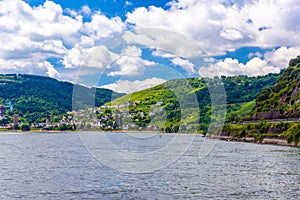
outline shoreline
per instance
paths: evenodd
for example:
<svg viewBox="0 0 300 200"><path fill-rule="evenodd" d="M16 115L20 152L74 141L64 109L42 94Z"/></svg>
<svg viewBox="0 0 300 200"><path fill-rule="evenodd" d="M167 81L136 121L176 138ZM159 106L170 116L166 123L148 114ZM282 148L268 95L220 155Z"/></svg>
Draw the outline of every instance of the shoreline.
<svg viewBox="0 0 300 200"><path fill-rule="evenodd" d="M299 147L300 147L300 143L296 144L294 142L290 143L289 144L287 140L278 138L264 138L261 142L257 141L252 137L248 137L240 138L229 136L208 135L204 138L209 139L214 139L231 142L242 142L260 144L265 144L282 146ZM14 130L1 130L0 133L15 134L21 134L40 133L44 133L42 134L51 133L70 133L87 132L85 133L94 132L104 132L109 133L107 132L116 133L122 133L126 132L139 133L149 133L166 134L165 132L157 131L149 131L129 130L123 130L125 131L119 130L112 131L88 130L68 130L64 131L54 130L49 131L41 130L32 130L28 131ZM189 133L181 132L177 134L198 134L200 133L187 132Z"/></svg>
<svg viewBox="0 0 300 200"><path fill-rule="evenodd" d="M28 131L16 130L0 130L0 133L21 133L25 134L32 133L70 133L87 132L98 132L115 133L122 133L126 132L139 133L158 133L165 134L165 132L158 131L154 131L150 130L148 131L142 130L144 131L134 130L114 130L110 131L98 130L61 130L48 130L50 131L44 130L32 130ZM196 133L188 132L190 133L182 133L185 134L198 134Z"/></svg>
<svg viewBox="0 0 300 200"><path fill-rule="evenodd" d="M296 144L294 142L290 143L288 143L288 141L284 139L276 138L264 138L261 142L255 141L256 140L252 137L236 138L237 137L227 136L222 136L213 135L209 136L206 136L207 139L214 139L231 142L244 142L248 143L265 144L282 146L299 147L300 147L300 143Z"/></svg>

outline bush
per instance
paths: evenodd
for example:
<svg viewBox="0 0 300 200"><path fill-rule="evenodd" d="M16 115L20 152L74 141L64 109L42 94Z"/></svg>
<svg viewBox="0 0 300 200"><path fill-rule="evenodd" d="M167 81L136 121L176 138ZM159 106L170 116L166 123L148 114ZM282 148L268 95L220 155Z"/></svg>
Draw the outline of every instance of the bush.
<svg viewBox="0 0 300 200"><path fill-rule="evenodd" d="M27 124L22 124L21 127L20 127L22 131L30 131L30 126Z"/></svg>
<svg viewBox="0 0 300 200"><path fill-rule="evenodd" d="M249 131L248 134L249 137L254 137L254 136L259 134L259 131L257 129L253 129Z"/></svg>
<svg viewBox="0 0 300 200"><path fill-rule="evenodd" d="M300 139L300 123L298 123L294 125L290 128L284 133L284 136L289 143L294 142L296 144L298 144Z"/></svg>
<svg viewBox="0 0 300 200"><path fill-rule="evenodd" d="M258 134L254 134L254 138L256 142L260 142L260 144L263 140L267 135L268 134L264 134L256 133Z"/></svg>
<svg viewBox="0 0 300 200"><path fill-rule="evenodd" d="M64 131L68 129L67 128L66 124L61 124L59 128L60 131Z"/></svg>
<svg viewBox="0 0 300 200"><path fill-rule="evenodd" d="M247 133L246 135L246 130L244 129L240 131L238 131L235 135L234 133L233 137L241 138L246 137Z"/></svg>
<svg viewBox="0 0 300 200"><path fill-rule="evenodd" d="M20 128L18 124L17 124L13 126L14 131L15 130L19 130Z"/></svg>

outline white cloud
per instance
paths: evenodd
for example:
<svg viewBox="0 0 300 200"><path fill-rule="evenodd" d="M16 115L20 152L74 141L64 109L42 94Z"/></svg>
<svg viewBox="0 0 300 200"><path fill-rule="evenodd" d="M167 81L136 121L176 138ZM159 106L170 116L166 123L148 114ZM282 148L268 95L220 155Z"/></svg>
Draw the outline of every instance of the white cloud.
<svg viewBox="0 0 300 200"><path fill-rule="evenodd" d="M153 50L152 55L170 59L173 63L182 67L191 73L194 73L194 66L186 59L202 57L207 51L209 56L218 55L224 55L225 51L232 51L243 46L253 46L273 48L282 47L262 55L253 53L248 55L251 60L245 64L240 63L235 59L219 61L210 60L210 66L200 73L213 74L213 69L222 71L226 74L243 74L254 75L262 73L274 72L287 66L289 60L300 54L300 2L296 0L276 0L272 1L258 0L243 1L237 0L230 1L218 0L207 1L203 0L181 0L169 2L170 9L166 10L154 6L137 8L132 12L127 14L126 24L120 17L109 18L99 11L94 13L88 6L84 6L79 10L63 9L60 5L50 0L41 5L32 8L26 1L17 0L1 0L0 5L0 72L41 74L56 77L63 73L49 62L50 58L60 59L65 66L65 70L76 70L80 67L86 67L90 69L103 69L107 67L111 76L122 75L126 76L142 74L146 66L151 66L156 64L142 57L140 46L145 46ZM96 47L102 42L120 32L126 30L127 26L133 28L134 32L126 32L123 38L128 48L119 54L103 46ZM84 23L83 19L86 15L91 16L90 21ZM114 66L110 66L110 61L115 60Z"/></svg>
<svg viewBox="0 0 300 200"><path fill-rule="evenodd" d="M74 17L78 16L78 13L76 11L69 8L66 8L64 11L71 16Z"/></svg>
<svg viewBox="0 0 300 200"><path fill-rule="evenodd" d="M235 40L239 40L243 39L243 35L240 31L232 29L229 29L221 31L220 36L225 39L235 41Z"/></svg>
<svg viewBox="0 0 300 200"><path fill-rule="evenodd" d="M180 66L184 69L190 74L194 74L195 73L194 64L185 59L184 59L177 57L175 58L174 58L171 60L173 64Z"/></svg>
<svg viewBox="0 0 300 200"><path fill-rule="evenodd" d="M119 68L119 69L113 71L108 74L108 75L113 76L119 76L117 75L124 76L135 76L141 74L144 70L146 65L147 66L154 66L155 62L144 60L141 58L142 54L142 50L138 48L135 46L128 46L127 48L123 49L123 50L120 55L120 57L116 60L115 64L120 67Z"/></svg>
<svg viewBox="0 0 300 200"><path fill-rule="evenodd" d="M102 61L115 55L103 49L99 49L93 47L98 41L110 36L116 32L120 32L125 26L121 19L117 17L110 19L99 12L94 13L90 22L83 22L81 14L90 15L91 11L88 6L84 6L77 12L68 8L63 11L61 6L51 1L45 1L45 3L36 7L32 7L24 1L18 0L4 0L0 2L0 67L2 72L5 68L7 72L14 73L26 73L39 74L58 77L58 72L52 64L47 61L50 58L63 59L66 68L75 68L82 66L103 68L106 63ZM96 52L100 53L95 58L95 54L89 55Z"/></svg>
<svg viewBox="0 0 300 200"><path fill-rule="evenodd" d="M42 68L44 68L48 71L46 72L48 76L49 74L49 77L56 78L60 79L58 78L60 78L60 74L57 71L52 64L46 61L42 63L38 63L38 66Z"/></svg>
<svg viewBox="0 0 300 200"><path fill-rule="evenodd" d="M85 5L83 7L82 5L81 11L83 14L88 16L91 15L91 8L90 10L89 6Z"/></svg>
<svg viewBox="0 0 300 200"><path fill-rule="evenodd" d="M254 53L252 52L248 54L248 58L250 59L254 57L259 57L260 59L263 55L259 52L256 52Z"/></svg>
<svg viewBox="0 0 300 200"><path fill-rule="evenodd" d="M277 46L300 46L300 23L299 19L300 15L300 10L299 1L283 1L279 0L269 1L260 0L240 1L230 1L236 4L227 3L223 0L218 0L206 1L202 0L194 1L181 0L168 3L171 7L168 11L152 6L148 8L141 7L127 14L127 23L134 24L136 28L158 28L171 30L192 38L200 44L210 55L223 54L227 50L234 50L240 47L245 46L274 47ZM269 27L263 31L263 27Z"/></svg>
<svg viewBox="0 0 300 200"><path fill-rule="evenodd" d="M110 89L116 92L125 93L130 93L138 91L151 87L164 83L166 80L154 77L153 78L144 80L143 81L135 80L137 81L120 80L115 83L101 86L101 88L105 88Z"/></svg>
<svg viewBox="0 0 300 200"><path fill-rule="evenodd" d="M245 68L246 66L246 71L244 74L252 76L263 75L270 73L277 73L281 70L278 67L271 65L265 60L263 60L257 57L254 57L246 63Z"/></svg>
<svg viewBox="0 0 300 200"><path fill-rule="evenodd" d="M14 35L26 37L32 41L36 41L37 42L47 38L47 39L51 39L62 40L66 43L70 43L77 33L81 26L83 21L75 19L63 15L61 6L50 1L46 1L43 6L33 7L33 8L24 2L19 0L4 0L0 2L0 21L1 33L10 33Z"/></svg>
<svg viewBox="0 0 300 200"><path fill-rule="evenodd" d="M203 59L205 61L203 62L209 63L213 63L217 60L216 59L211 57L207 57Z"/></svg>
<svg viewBox="0 0 300 200"><path fill-rule="evenodd" d="M188 58L197 57L202 56L206 54L198 43L188 38L183 35L173 31L164 29L150 28L144 29L138 29L133 32L125 32L123 38L127 43L132 44L137 44L145 46L148 48L156 50L156 56L158 56L158 53L164 52L168 52L168 55L173 54L179 57Z"/></svg>
<svg viewBox="0 0 300 200"><path fill-rule="evenodd" d="M92 21L90 22L85 23L83 27L83 31L87 33L90 36L95 36L97 40L103 38L111 36L112 34L116 32L120 32L124 30L125 28L125 26L120 17L115 17L111 19L108 18L104 15L99 12L95 13L94 13L92 17Z"/></svg>
<svg viewBox="0 0 300 200"><path fill-rule="evenodd" d="M0 58L0 73L19 73L32 74L47 75L54 78L60 79L61 77L60 73L56 70L52 64L47 61L37 60L39 59L34 60L30 59L22 59L14 60L10 59L6 60Z"/></svg>
<svg viewBox="0 0 300 200"><path fill-rule="evenodd" d="M297 57L299 54L300 56L300 47L280 47L279 49L268 52L264 55L265 59L266 60L271 63L275 66L281 69L287 67L289 63L290 59Z"/></svg>
<svg viewBox="0 0 300 200"><path fill-rule="evenodd" d="M129 1L126 1L125 4L126 6L130 6L134 4L133 3Z"/></svg>
<svg viewBox="0 0 300 200"><path fill-rule="evenodd" d="M278 73L282 69L288 67L289 61L294 58L300 55L300 47L281 47L276 50L269 51L263 54L258 52L249 54L248 57L251 58L246 64L240 63L237 59L227 58L223 60L219 61L214 61L214 63L210 64L206 67L200 67L199 74L204 77L210 77L224 75L229 76L240 75L242 74L251 76L264 75L270 73Z"/></svg>
<svg viewBox="0 0 300 200"><path fill-rule="evenodd" d="M81 20L71 18L63 15L61 6L50 1L46 1L43 5L36 7L31 7L23 1L17 0L4 0L0 2L0 67L2 72L35 74L46 75L53 77L59 78L59 74L52 64L47 61L48 58L55 57L62 57L67 51L65 44L72 44L82 24Z"/></svg>
<svg viewBox="0 0 300 200"><path fill-rule="evenodd" d="M152 52L152 54L153 56L165 58L174 58L177 56L169 52L161 50L162 49L158 49Z"/></svg>
<svg viewBox="0 0 300 200"><path fill-rule="evenodd" d="M68 50L68 54L64 57L63 65L64 64L66 68L90 67L99 69L103 69L108 66L113 61L118 57L118 54L116 54L108 50L106 46L102 45L101 46L88 48L83 48L79 46L76 46L69 51Z"/></svg>
<svg viewBox="0 0 300 200"><path fill-rule="evenodd" d="M224 75L227 76L244 75L253 76L264 75L270 73L278 73L280 70L280 68L268 64L268 62L257 57L254 57L245 64L241 63L236 59L229 58L225 58L223 61L219 61L214 64L209 64L209 66L207 67L200 67L199 71L199 75L203 77L211 77Z"/></svg>

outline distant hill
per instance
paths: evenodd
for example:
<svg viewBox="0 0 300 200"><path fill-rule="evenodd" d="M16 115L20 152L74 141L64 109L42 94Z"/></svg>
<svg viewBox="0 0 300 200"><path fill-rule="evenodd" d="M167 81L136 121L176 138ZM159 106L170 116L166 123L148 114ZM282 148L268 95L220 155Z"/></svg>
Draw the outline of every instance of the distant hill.
<svg viewBox="0 0 300 200"><path fill-rule="evenodd" d="M211 95L214 95L215 98L219 98L217 92L212 92L215 94L211 94L207 86L209 84L214 84L214 82L220 82L220 80L215 81L211 79L201 78L190 78L186 79L179 79L168 81L160 85L137 92L123 96L113 101L112 104L118 106L128 103L130 105L129 109L138 115L133 117L136 124L140 126L148 125L151 120L151 125L168 128L176 130L181 122L191 126L198 126L199 122L198 120L200 115L200 125L197 129L205 131L208 127L208 125L212 119L210 118L211 110ZM250 113L255 104L254 100L260 93L263 88L272 88L279 76L279 74L270 74L265 76L251 77L245 76L221 77L226 93L227 107L227 121L236 121L240 119L244 116ZM154 117L151 117L152 111L158 103L165 113L158 114ZM142 118L139 116L142 110L144 116ZM193 93L196 97L196 103L194 102ZM182 97L186 100L182 102ZM122 111L122 105L119 109Z"/></svg>
<svg viewBox="0 0 300 200"><path fill-rule="evenodd" d="M259 119L263 118L267 119L274 118L300 118L300 55L296 58L289 61L289 66L279 78L275 85L271 89L269 88L264 89L261 93L256 99L256 105L252 113L253 119Z"/></svg>
<svg viewBox="0 0 300 200"><path fill-rule="evenodd" d="M43 121L51 115L52 116L60 115L72 110L72 108L85 108L89 106L100 106L107 102L111 101L112 97L119 97L124 94L118 94L108 89L90 88L61 81L52 78L41 76L32 75L0 74L0 104L10 101L13 103L14 113L19 114L22 118L27 120L28 122ZM73 89L76 88L76 92L73 96ZM73 107L72 104L72 98L77 100L73 100Z"/></svg>

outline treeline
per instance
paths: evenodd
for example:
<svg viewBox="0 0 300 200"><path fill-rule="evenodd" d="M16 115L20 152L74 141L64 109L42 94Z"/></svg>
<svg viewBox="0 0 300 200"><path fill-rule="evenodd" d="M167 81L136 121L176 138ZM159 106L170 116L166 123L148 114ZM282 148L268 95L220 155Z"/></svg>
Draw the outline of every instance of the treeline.
<svg viewBox="0 0 300 200"><path fill-rule="evenodd" d="M223 130L221 136L230 136L238 138L253 137L257 142L261 142L265 138L271 138L286 139L289 143L293 142L296 144L298 144L300 140L300 122L286 122L272 123L268 122L262 119L260 123L238 124L225 124L223 128Z"/></svg>
<svg viewBox="0 0 300 200"><path fill-rule="evenodd" d="M296 118L300 117L300 60L300 56L296 57L298 58L293 59L289 62L289 66L278 79L275 85L271 88L265 88L261 93L256 99L256 105L252 115L261 115L260 113L272 112L276 112L278 118Z"/></svg>
<svg viewBox="0 0 300 200"><path fill-rule="evenodd" d="M122 96L122 94L117 94L110 90L97 88L89 88L67 82L59 81L55 79L47 77L32 75L8 74L10 75L0 75L0 104L9 101L13 103L14 112L10 113L7 109L7 115L10 116L17 114L22 118L20 119L29 123L38 122L45 122L45 119L51 116L58 116L74 109L82 109L95 106L100 106L114 98Z"/></svg>
<svg viewBox="0 0 300 200"><path fill-rule="evenodd" d="M260 93L263 88L271 88L276 82L280 74L269 74L264 76L251 77L245 76L239 76L215 78L211 79L205 78L199 78L177 79L168 81L160 85L137 92L127 95L113 101L114 105L121 105L127 102L134 102L135 104L129 107L129 111L136 111L133 116L135 125L146 126L150 124L158 126L167 132L176 132L183 128L189 130L197 131L202 133L206 132L211 122L216 121L219 116L211 116L212 110L212 100L222 104L221 107L227 105L227 108L230 112L230 116L226 119L238 121L242 116L250 113L254 105L254 100ZM163 108L164 113L158 111L155 116L150 118L148 115L158 102L163 102L159 107ZM239 115L233 114L237 110L244 110ZM145 115L142 119L138 116L142 111ZM223 93L221 89L225 90ZM246 105L243 103L249 103Z"/></svg>

